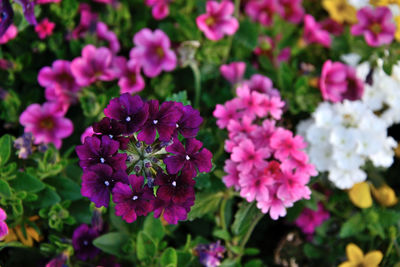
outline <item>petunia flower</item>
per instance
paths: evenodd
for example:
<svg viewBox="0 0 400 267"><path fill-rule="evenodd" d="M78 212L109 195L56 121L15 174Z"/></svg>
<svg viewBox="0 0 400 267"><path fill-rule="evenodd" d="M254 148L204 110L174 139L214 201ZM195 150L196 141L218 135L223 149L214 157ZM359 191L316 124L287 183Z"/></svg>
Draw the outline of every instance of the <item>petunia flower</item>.
<svg viewBox="0 0 400 267"><path fill-rule="evenodd" d="M211 170L212 166L211 160L212 156L211 152L205 148L201 149L203 144L199 141L193 138L190 138L186 140L185 148L179 140L180 139L175 139L173 144L167 147L166 146L166 151L175 155L167 157L163 160L166 165L168 173L175 174L182 170L182 172L187 172L193 177L197 177L197 170L200 172L208 172Z"/></svg>
<svg viewBox="0 0 400 267"><path fill-rule="evenodd" d="M137 136L138 140L143 141L147 144L151 144L155 141L156 133L158 133L160 141L166 142L170 140L176 128L176 124L181 116L181 114L173 101L163 102L159 107L159 103L156 99L148 101L149 110L149 114L147 120L142 127L142 131Z"/></svg>
<svg viewBox="0 0 400 267"><path fill-rule="evenodd" d="M128 176L124 170L118 170L114 172L112 168L108 165L99 163L89 168L85 169L82 178L82 183L81 192L83 196L88 197L91 201L95 203L96 207L102 207L100 206L108 207L110 199L110 194L116 183L121 182L128 185Z"/></svg>
<svg viewBox="0 0 400 267"><path fill-rule="evenodd" d="M74 230L72 238L72 243L74 250L74 255L79 259L83 261L94 258L97 254L101 253L99 249L93 245L93 240L99 236L98 231L92 228L85 224L83 224Z"/></svg>
<svg viewBox="0 0 400 267"><path fill-rule="evenodd" d="M62 139L63 139L71 135L73 131L73 124L70 119L64 118L65 112L57 103L47 102L42 105L36 104L32 104L26 108L26 109L20 116L19 120L21 124L25 127L24 131L33 133L35 144L46 143L44 144L53 143L56 148L60 148L62 143Z"/></svg>
<svg viewBox="0 0 400 267"><path fill-rule="evenodd" d="M79 6L78 10L80 14L80 20L79 24L72 32L70 37L74 39L83 38L90 29L95 29L98 19L98 14L91 11L91 8L89 4L85 3L80 3Z"/></svg>
<svg viewBox="0 0 400 267"><path fill-rule="evenodd" d="M220 72L222 76L232 84L235 84L242 81L246 67L246 63L244 62L233 62L229 64L220 65Z"/></svg>
<svg viewBox="0 0 400 267"><path fill-rule="evenodd" d="M133 41L136 46L130 51L130 58L138 60L138 61L143 68L144 74L149 77L154 77L159 75L162 70L167 71L171 71L176 68L177 62L177 58L175 53L170 48L171 45L169 37L162 31L158 29L153 32L149 28L145 28L134 35Z"/></svg>
<svg viewBox="0 0 400 267"><path fill-rule="evenodd" d="M6 30L4 34L0 36L0 44L5 44L11 40L16 38L16 37L18 33L18 28L13 24L11 24Z"/></svg>
<svg viewBox="0 0 400 267"><path fill-rule="evenodd" d="M95 165L99 163L106 164L110 166L116 170L126 170L126 162L127 155L119 153L118 154L119 142L113 140L108 136L103 135L100 140L100 138L96 136L90 137L86 137L84 144L76 147L76 152L80 160L79 164L83 169L88 168Z"/></svg>
<svg viewBox="0 0 400 267"><path fill-rule="evenodd" d="M337 267L341 267L361 266L370 267L378 267L380 262L382 261L383 256L382 252L377 250L371 251L364 255L363 251L356 245L352 243L351 243L346 246L346 253L348 260L349 261L344 262Z"/></svg>
<svg viewBox="0 0 400 267"><path fill-rule="evenodd" d="M98 22L96 26L96 33L97 37L101 40L107 41L109 43L109 47L111 51L115 54L117 54L120 50L120 44L118 39L115 33L114 32L109 30L107 25L106 24L102 22Z"/></svg>
<svg viewBox="0 0 400 267"><path fill-rule="evenodd" d="M328 32L322 29L321 25L317 22L315 20L313 16L307 14L304 18L304 32L303 37L306 43L310 44L313 43L318 43L328 48L331 46L332 39Z"/></svg>
<svg viewBox="0 0 400 267"><path fill-rule="evenodd" d="M389 44L393 41L396 28L395 24L392 21L392 15L390 9L387 7L378 7L374 9L370 7L364 7L357 12L358 23L351 27L351 33L354 35L363 35L368 45L374 47L380 46L384 44Z"/></svg>
<svg viewBox="0 0 400 267"><path fill-rule="evenodd" d="M275 97L279 97L280 95L279 91L273 87L272 80L267 77L260 74L255 74L251 76L250 80L246 81L247 86L249 87L251 91L254 91L265 94Z"/></svg>
<svg viewBox="0 0 400 267"><path fill-rule="evenodd" d="M273 21L273 17L276 13L281 14L283 13L282 7L283 6L279 5L278 0L250 0L246 2L245 10L246 14L255 21L257 21L263 25L266 26L271 26L271 25Z"/></svg>
<svg viewBox="0 0 400 267"><path fill-rule="evenodd" d="M35 26L35 30L37 33L40 39L44 39L49 36L51 36L55 27L55 23L51 22L48 18L44 18L42 21Z"/></svg>
<svg viewBox="0 0 400 267"><path fill-rule="evenodd" d="M35 1L33 0L15 0L15 2L22 6L24 17L25 15L25 19L31 24L34 25L38 24L37 23L34 12Z"/></svg>
<svg viewBox="0 0 400 267"><path fill-rule="evenodd" d="M228 0L224 0L220 2L209 0L206 4L206 13L201 15L196 18L196 22L199 29L203 32L208 39L215 41L222 39L226 35L233 35L237 31L239 27L239 23L237 19L232 16L234 12L235 8L233 3Z"/></svg>
<svg viewBox="0 0 400 267"><path fill-rule="evenodd" d="M123 58L119 64L120 64L122 68L122 72L118 82L118 84L120 87L120 92L121 94L126 93L137 93L143 90L145 86L145 82L142 76L141 75L141 66L137 60L133 59L132 59L128 61L127 60Z"/></svg>
<svg viewBox="0 0 400 267"><path fill-rule="evenodd" d="M146 185L143 186L144 180L143 176L129 175L129 185L118 182L115 186L112 192L113 200L116 204L115 208L117 216L122 216L122 219L129 223L135 222L138 216L145 216L153 210L153 202L155 198L153 194L153 190Z"/></svg>
<svg viewBox="0 0 400 267"><path fill-rule="evenodd" d="M324 8L329 14L332 19L337 22L343 24L345 23L354 24L357 22L356 12L357 12L356 8L349 4L347 0L323 0L322 5Z"/></svg>
<svg viewBox="0 0 400 267"><path fill-rule="evenodd" d="M7 219L7 215L5 211L1 208L0 209L0 240L2 240L8 233L8 227L5 221Z"/></svg>
<svg viewBox="0 0 400 267"><path fill-rule="evenodd" d="M71 70L75 78L77 83L81 86L87 86L93 83L98 80L105 81L110 81L116 78L111 68L112 60L112 53L108 48L104 47L97 48L92 45L86 45L82 51L82 56L74 59L71 64Z"/></svg>
<svg viewBox="0 0 400 267"><path fill-rule="evenodd" d="M149 105L142 100L140 96L137 95L133 96L127 93L123 93L120 97L112 99L108 105L104 110L104 114L109 117L120 122L125 128L123 134L131 134L139 130L147 120L149 113Z"/></svg>
<svg viewBox="0 0 400 267"><path fill-rule="evenodd" d="M169 3L173 0L145 0L145 4L150 7L152 7L152 14L153 18L157 20L161 20L165 18L169 15Z"/></svg>
<svg viewBox="0 0 400 267"><path fill-rule="evenodd" d="M301 22L305 13L304 9L302 5L302 0L279 0L278 2L281 7L280 11L280 15L286 20L292 23L297 24Z"/></svg>

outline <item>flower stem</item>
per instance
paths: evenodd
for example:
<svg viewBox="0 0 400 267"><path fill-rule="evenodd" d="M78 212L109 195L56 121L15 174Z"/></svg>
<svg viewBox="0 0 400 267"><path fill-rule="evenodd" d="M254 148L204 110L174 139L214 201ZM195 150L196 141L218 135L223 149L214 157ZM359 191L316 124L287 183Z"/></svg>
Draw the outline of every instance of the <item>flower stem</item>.
<svg viewBox="0 0 400 267"><path fill-rule="evenodd" d="M226 206L228 199L228 197L224 196L224 197L221 204L220 209L220 216L221 226L223 230L227 230L225 218L225 212Z"/></svg>
<svg viewBox="0 0 400 267"><path fill-rule="evenodd" d="M200 71L197 64L193 62L189 65L192 70L194 76L195 88L195 98L194 105L196 109L200 110L200 104L201 86L201 76Z"/></svg>
<svg viewBox="0 0 400 267"><path fill-rule="evenodd" d="M259 213L254 219L247 232L242 240L242 242L240 246L242 252L244 249L246 244L251 236L251 235L259 221L262 219L265 214L264 214L260 212Z"/></svg>

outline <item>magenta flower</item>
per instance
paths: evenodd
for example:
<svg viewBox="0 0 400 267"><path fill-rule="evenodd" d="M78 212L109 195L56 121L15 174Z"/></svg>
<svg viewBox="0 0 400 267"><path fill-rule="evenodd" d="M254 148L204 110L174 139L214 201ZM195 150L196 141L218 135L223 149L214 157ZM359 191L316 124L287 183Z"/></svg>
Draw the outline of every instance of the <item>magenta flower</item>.
<svg viewBox="0 0 400 267"><path fill-rule="evenodd" d="M82 56L74 59L71 64L71 70L75 78L77 83L81 86L87 86L98 80L106 81L110 81L114 79L115 75L111 69L112 61L112 55L111 51L107 48L103 47L97 48L92 45L88 45L83 48L82 52Z"/></svg>
<svg viewBox="0 0 400 267"><path fill-rule="evenodd" d="M264 96L256 91L251 91L249 87L245 84L236 88L236 92L241 102L241 108L243 108L243 114L247 116L253 120L256 116L261 117L262 117L266 115L266 110L263 104Z"/></svg>
<svg viewBox="0 0 400 267"><path fill-rule="evenodd" d="M45 265L45 267L61 267L66 266L67 258L68 260L68 255L67 255L63 253L54 258Z"/></svg>
<svg viewBox="0 0 400 267"><path fill-rule="evenodd" d="M62 1L60 0L35 0L35 3L40 5L43 4L55 3L59 3Z"/></svg>
<svg viewBox="0 0 400 267"><path fill-rule="evenodd" d="M246 67L246 63L244 62L231 62L233 63L222 65L221 64L220 71L222 76L232 84L235 84L242 81Z"/></svg>
<svg viewBox="0 0 400 267"><path fill-rule="evenodd" d="M162 70L171 71L176 68L177 62L176 54L170 49L170 45L171 46L169 37L162 31L158 29L153 32L150 29L146 28L135 34L133 41L136 46L130 52L130 59L136 59L142 65L145 75L149 77L154 77L160 74Z"/></svg>
<svg viewBox="0 0 400 267"><path fill-rule="evenodd" d="M203 14L197 17L196 22L198 27L205 35L209 39L215 41L222 39L226 35L233 35L237 31L239 27L239 23L237 19L232 16L235 8L233 3L228 0L224 0L220 2L208 0L206 4L206 14Z"/></svg>
<svg viewBox="0 0 400 267"><path fill-rule="evenodd" d="M40 39L44 39L49 36L53 34L53 31L55 27L55 23L51 22L48 18L45 18L39 23L35 26L35 30L37 33Z"/></svg>
<svg viewBox="0 0 400 267"><path fill-rule="evenodd" d="M84 132L82 134L80 138L82 144L84 144L86 137L91 137L95 134L93 130L93 127L91 126L87 128L86 128Z"/></svg>
<svg viewBox="0 0 400 267"><path fill-rule="evenodd" d="M334 102L339 102L348 99L353 101L361 98L363 94L364 88L363 82L356 76L356 71L351 67L339 62L333 62L329 60L323 64L321 76L319 83L322 96L324 100L328 100Z"/></svg>
<svg viewBox="0 0 400 267"><path fill-rule="evenodd" d="M270 144L271 148L275 149L275 157L282 161L286 159L289 156L297 157L304 152L300 150L305 148L306 144L301 136L298 135L294 137L292 132L288 130L282 128L278 128L272 136L271 135Z"/></svg>
<svg viewBox="0 0 400 267"><path fill-rule="evenodd" d="M344 26L341 24L330 18L326 18L320 22L322 29L327 31L331 34L336 36L340 36L343 32L344 30Z"/></svg>
<svg viewBox="0 0 400 267"><path fill-rule="evenodd" d="M134 59L127 61L124 59L119 63L122 67L122 71L118 84L120 87L120 92L121 94L126 93L137 93L143 90L145 86L145 82L140 72L141 71L141 67L138 61Z"/></svg>
<svg viewBox="0 0 400 267"><path fill-rule="evenodd" d="M15 39L18 33L18 28L13 24L11 24L7 29L4 34L0 37L0 44L4 44L8 42L13 39Z"/></svg>
<svg viewBox="0 0 400 267"><path fill-rule="evenodd" d="M120 144L120 149L127 149L127 144L128 146L129 139L121 135L124 132L125 128L122 124L115 120L107 117L104 117L101 121L93 124L93 132L95 133L109 136L112 139L119 142Z"/></svg>
<svg viewBox="0 0 400 267"><path fill-rule="evenodd" d="M330 215L328 211L326 211L321 203L318 203L318 208L316 211L306 208L304 208L302 212L298 218L296 219L295 224L306 234L313 234L315 231L316 227L320 226L323 222L329 219Z"/></svg>
<svg viewBox="0 0 400 267"><path fill-rule="evenodd" d="M76 147L76 152L80 160L79 164L83 169L91 167L99 163L106 164L110 166L115 170L126 170L126 162L127 155L119 153L118 154L119 142L113 140L107 136L102 136L101 139L96 136L92 137L86 137L84 144Z"/></svg>
<svg viewBox="0 0 400 267"><path fill-rule="evenodd" d="M176 124L176 128L175 132L173 136L177 137L177 134L180 133L183 137L188 138L192 138L196 136L203 121L199 111L195 109L190 105L183 106L183 104L178 102L176 103L175 103L178 109L180 110L182 115Z"/></svg>
<svg viewBox="0 0 400 267"><path fill-rule="evenodd" d="M286 215L287 211L286 212L286 207L291 207L293 204L289 201L285 201L281 199L277 196L277 186L273 186L271 187L270 188L270 194L268 200L265 201L261 201L257 202L257 207L264 213L265 213L269 212L270 216L273 220L277 220L280 217L282 217Z"/></svg>
<svg viewBox="0 0 400 267"><path fill-rule="evenodd" d="M178 203L180 204L175 203L172 201L165 201L161 199L156 199L154 206L154 217L157 218L163 215L164 220L170 224L177 224L179 219L180 220L186 220L191 207L192 206L194 205L194 195L190 197L183 203Z"/></svg>
<svg viewBox="0 0 400 267"><path fill-rule="evenodd" d="M357 12L358 23L351 27L351 33L354 35L364 35L365 40L369 46L376 47L385 44L389 44L393 41L396 28L395 24L392 21L392 15L390 10L388 7L382 6L375 9L369 7L365 7L361 9Z"/></svg>
<svg viewBox="0 0 400 267"><path fill-rule="evenodd" d="M169 3L173 0L145 0L145 4L150 7L152 7L152 14L153 18L157 20L161 20L165 18L169 15Z"/></svg>
<svg viewBox="0 0 400 267"><path fill-rule="evenodd" d="M7 234L8 236L8 227L5 221L7 219L7 215L5 211L1 208L0 209L0 240L2 240Z"/></svg>
<svg viewBox="0 0 400 267"><path fill-rule="evenodd" d="M238 146L233 148L231 156L231 160L238 163L237 169L244 173L248 173L254 168L258 168L265 165L263 159L270 157L269 149L265 148L255 148L255 147L251 140L247 139L240 142Z"/></svg>
<svg viewBox="0 0 400 267"><path fill-rule="evenodd" d="M324 46L325 47L329 48L331 45L332 40L331 37L327 31L322 29L322 26L317 22L315 20L313 16L307 14L304 18L304 32L303 37L306 43L310 44L313 43L318 43Z"/></svg>
<svg viewBox="0 0 400 267"><path fill-rule="evenodd" d="M135 222L138 216L145 216L153 210L153 202L155 198L153 194L153 190L146 185L143 186L144 180L143 176L129 175L129 185L118 182L115 186L112 192L113 200L116 204L115 208L117 216L122 216L122 219L129 223Z"/></svg>
<svg viewBox="0 0 400 267"><path fill-rule="evenodd" d="M251 91L255 91L260 93L265 94L270 96L279 97L280 95L279 91L273 87L272 80L267 77L260 74L255 74L249 79L251 80L246 81L247 86L249 87Z"/></svg>
<svg viewBox="0 0 400 267"><path fill-rule="evenodd" d="M244 136L249 135L255 130L257 126L252 123L253 121L249 116L245 116L240 120L230 120L227 129L228 127L229 134L229 138L233 139L237 137L237 136L244 135Z"/></svg>
<svg viewBox="0 0 400 267"><path fill-rule="evenodd" d="M179 204L185 203L188 199L194 198L194 189L195 181L192 175L188 172L183 172L179 175L175 174L174 175L170 174L166 174L162 172L159 172L155 180L155 185L158 185L159 187L157 191L157 198L162 200L166 202L170 202L170 201L174 203Z"/></svg>
<svg viewBox="0 0 400 267"><path fill-rule="evenodd" d="M259 46L254 49L254 53L257 55L264 55L270 59L274 65L275 66L279 66L281 62L285 62L289 60L291 55L291 51L290 47L288 47L284 48L279 51L278 43L282 37L279 33L274 39L268 36L259 36L258 40ZM260 74L255 74L258 75Z"/></svg>
<svg viewBox="0 0 400 267"><path fill-rule="evenodd" d="M154 142L157 132L159 136L159 140L166 142L170 140L176 128L176 124L181 116L181 114L174 102L170 101L162 103L159 108L159 102L156 100L149 100L148 103L149 109L149 113L147 121L143 124L142 131L137 135L138 140L143 141L147 144L151 144Z"/></svg>
<svg viewBox="0 0 400 267"><path fill-rule="evenodd" d="M260 23L265 26L269 26L272 24L273 20L273 16L277 13L282 14L283 11L281 6L279 5L277 0L252 0L248 1L245 7L245 11L247 15L251 17L254 21L258 21Z"/></svg>
<svg viewBox="0 0 400 267"><path fill-rule="evenodd" d="M204 266L207 267L215 267L220 266L221 262L221 261L224 257L224 254L226 250L224 246L221 245L219 239L217 242L205 245L206 244L200 244L195 248L195 252L198 254L200 263Z"/></svg>
<svg viewBox="0 0 400 267"><path fill-rule="evenodd" d="M81 194L86 197L88 197L91 201L95 203L96 207L102 207L100 206L108 207L110 199L110 194L116 183L121 182L128 185L128 176L124 170L118 170L114 172L112 168L108 165L99 163L85 170L82 176L82 183Z"/></svg>
<svg viewBox="0 0 400 267"><path fill-rule="evenodd" d="M228 101L224 104L226 105L217 104L215 109L213 113L213 116L217 118L217 124L220 129L226 128L231 120L237 120L239 117L237 111L240 107L240 100L231 100L233 101Z"/></svg>
<svg viewBox="0 0 400 267"><path fill-rule="evenodd" d="M79 259L83 261L94 258L98 254L100 253L100 250L93 245L93 240L99 236L99 234L97 230L93 228L90 228L87 224L83 224L74 230L72 238L72 243L74 250L74 255Z"/></svg>
<svg viewBox="0 0 400 267"><path fill-rule="evenodd" d="M98 22L96 27L96 31L97 37L101 40L107 41L109 43L109 47L111 51L115 54L117 54L120 50L120 44L118 39L115 33L109 30L106 24L102 22Z"/></svg>
<svg viewBox="0 0 400 267"><path fill-rule="evenodd" d="M267 201L269 198L269 191L268 187L270 184L270 178L262 173L262 171L253 168L253 171L246 175L239 175L240 195L244 198L249 202L251 202L255 200L260 201Z"/></svg>
<svg viewBox="0 0 400 267"><path fill-rule="evenodd" d="M232 187L232 186L237 190L239 190L240 187L239 182L239 173L240 173L237 169L237 163L233 162L233 161L228 159L228 160L225 161L224 171L228 174L223 177L223 181L227 188L228 187Z"/></svg>
<svg viewBox="0 0 400 267"><path fill-rule="evenodd" d="M185 148L179 140L180 139L175 139L173 144L167 147L166 146L166 151L175 155L165 158L164 162L166 165L168 173L172 174L176 174L180 171L189 173L191 177L197 177L197 170L200 172L207 172L211 171L212 165L211 161L212 155L210 151L205 148L201 150L203 143L193 138L190 138L186 140Z"/></svg>
<svg viewBox="0 0 400 267"><path fill-rule="evenodd" d="M91 8L89 4L85 3L80 3L79 5L80 21L79 25L72 31L71 38L76 39L84 37L88 31L92 28L94 28L97 22L98 18L98 14L91 11Z"/></svg>
<svg viewBox="0 0 400 267"><path fill-rule="evenodd" d="M76 82L71 70L70 63L69 61L61 60L57 60L53 62L52 67L43 67L40 71L38 77L38 81L40 85L46 88L45 96L48 101L52 101L60 103L64 108L68 108L70 104L75 103L77 99L77 92L81 90L81 88Z"/></svg>
<svg viewBox="0 0 400 267"><path fill-rule="evenodd" d="M281 16L286 20L293 23L297 24L301 22L305 13L304 9L302 6L302 0L279 0L279 5L281 5Z"/></svg>
<svg viewBox="0 0 400 267"><path fill-rule="evenodd" d="M132 96L127 93L123 93L120 97L112 99L109 104L104 110L104 114L110 118L116 120L122 124L125 128L123 134L131 134L139 130L147 120L149 113L149 105L142 100L139 95Z"/></svg>
<svg viewBox="0 0 400 267"><path fill-rule="evenodd" d="M35 140L34 141L35 144L46 143L53 143L56 148L60 148L62 144L62 139L67 137L71 135L73 131L73 123L68 119L64 117L65 112L57 103L47 102L42 105L36 104L32 104L26 108L26 109L20 116L19 120L21 124L25 127L24 132L31 132L34 136Z"/></svg>

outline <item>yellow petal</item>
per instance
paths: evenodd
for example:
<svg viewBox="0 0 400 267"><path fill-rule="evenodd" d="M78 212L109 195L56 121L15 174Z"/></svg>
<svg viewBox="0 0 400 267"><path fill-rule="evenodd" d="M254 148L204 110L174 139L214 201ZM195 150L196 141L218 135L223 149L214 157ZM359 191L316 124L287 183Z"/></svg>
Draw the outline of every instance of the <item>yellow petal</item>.
<svg viewBox="0 0 400 267"><path fill-rule="evenodd" d="M20 226L17 226L16 228L16 232L19 240L25 245L31 247L33 246L33 240L31 236L27 233L27 235L25 238L24 234L23 234Z"/></svg>
<svg viewBox="0 0 400 267"><path fill-rule="evenodd" d="M383 185L382 187L376 188L372 186L371 185L371 190L373 195L375 198L382 206L389 207L394 205L397 204L398 200L396 196L395 192L392 188L387 185Z"/></svg>
<svg viewBox="0 0 400 267"><path fill-rule="evenodd" d="M378 267L379 263L382 261L383 255L381 251L375 250L376 251L372 251L368 253L367 253L364 259L363 263L365 267Z"/></svg>
<svg viewBox="0 0 400 267"><path fill-rule="evenodd" d="M27 235L28 235L34 239L34 240L38 242L42 239L41 238L38 233L34 228L30 227L26 227Z"/></svg>
<svg viewBox="0 0 400 267"><path fill-rule="evenodd" d="M340 264L338 267L354 267L354 264L349 261L347 261L345 262Z"/></svg>
<svg viewBox="0 0 400 267"><path fill-rule="evenodd" d="M15 229L9 229L9 232L7 236L6 235L3 241L6 243L14 241L17 241L18 239L14 230Z"/></svg>
<svg viewBox="0 0 400 267"><path fill-rule="evenodd" d="M361 182L363 183L358 183L353 186L349 191L348 193L351 201L354 205L360 208L367 208L372 206L372 199L369 186L367 182Z"/></svg>
<svg viewBox="0 0 400 267"><path fill-rule="evenodd" d="M346 246L346 253L347 257L352 264L359 264L363 262L364 256L363 251L356 245L352 243L351 243Z"/></svg>

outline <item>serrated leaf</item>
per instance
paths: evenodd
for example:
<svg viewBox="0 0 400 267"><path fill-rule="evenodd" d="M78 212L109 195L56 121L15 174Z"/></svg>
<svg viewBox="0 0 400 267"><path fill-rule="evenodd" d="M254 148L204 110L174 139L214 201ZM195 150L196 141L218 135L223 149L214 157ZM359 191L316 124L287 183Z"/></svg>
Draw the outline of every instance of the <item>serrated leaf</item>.
<svg viewBox="0 0 400 267"><path fill-rule="evenodd" d="M257 207L255 203L242 202L242 203L235 215L234 220L232 227L232 232L236 235L242 235L246 233L255 217L255 215L259 213L260 212Z"/></svg>

